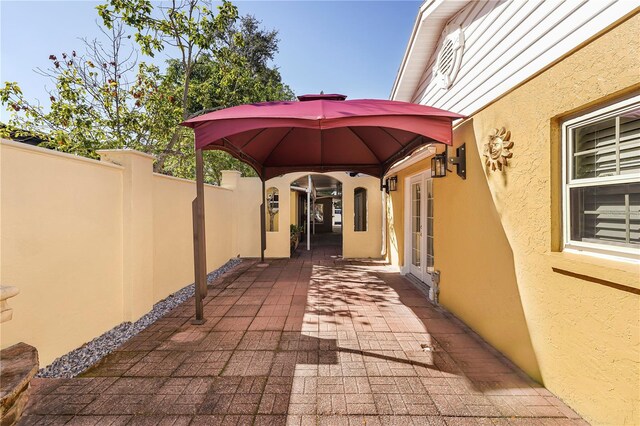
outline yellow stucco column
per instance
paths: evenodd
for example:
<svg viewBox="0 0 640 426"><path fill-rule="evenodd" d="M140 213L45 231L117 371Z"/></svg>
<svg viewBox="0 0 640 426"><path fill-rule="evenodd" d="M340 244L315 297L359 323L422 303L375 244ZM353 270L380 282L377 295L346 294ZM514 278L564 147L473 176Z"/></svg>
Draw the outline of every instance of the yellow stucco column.
<svg viewBox="0 0 640 426"><path fill-rule="evenodd" d="M132 150L98 150L101 160L124 166L123 179L123 280L123 321L135 321L152 309L154 301L153 293L153 156Z"/></svg>

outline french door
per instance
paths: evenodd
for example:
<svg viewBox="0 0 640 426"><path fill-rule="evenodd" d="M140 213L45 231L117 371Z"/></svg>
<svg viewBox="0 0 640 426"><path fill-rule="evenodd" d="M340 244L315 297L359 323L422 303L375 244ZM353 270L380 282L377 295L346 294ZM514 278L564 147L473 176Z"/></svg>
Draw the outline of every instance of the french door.
<svg viewBox="0 0 640 426"><path fill-rule="evenodd" d="M405 199L405 211L408 215L405 230L405 259L406 271L427 285L431 287L431 273L433 269L433 187L429 172L407 178L407 195Z"/></svg>

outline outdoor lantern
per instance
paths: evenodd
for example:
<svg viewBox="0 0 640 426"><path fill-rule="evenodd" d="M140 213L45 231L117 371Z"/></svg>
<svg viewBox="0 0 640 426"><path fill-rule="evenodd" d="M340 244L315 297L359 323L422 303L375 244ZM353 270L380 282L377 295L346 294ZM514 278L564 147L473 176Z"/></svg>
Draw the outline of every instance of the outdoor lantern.
<svg viewBox="0 0 640 426"><path fill-rule="evenodd" d="M434 155L431 160L431 178L440 178L446 176L447 166L447 156L446 151L443 153Z"/></svg>
<svg viewBox="0 0 640 426"><path fill-rule="evenodd" d="M397 189L397 176L394 176L387 179L387 192L396 191Z"/></svg>
<svg viewBox="0 0 640 426"><path fill-rule="evenodd" d="M391 191L396 191L397 189L397 176L393 176L386 179L380 183L380 188L381 192L383 189L387 194Z"/></svg>
<svg viewBox="0 0 640 426"><path fill-rule="evenodd" d="M463 144L456 149L456 157L448 157L446 147L443 153L434 155L431 160L431 177L436 178L445 177L446 175L448 163L456 166L456 172L462 179L466 179L466 144Z"/></svg>

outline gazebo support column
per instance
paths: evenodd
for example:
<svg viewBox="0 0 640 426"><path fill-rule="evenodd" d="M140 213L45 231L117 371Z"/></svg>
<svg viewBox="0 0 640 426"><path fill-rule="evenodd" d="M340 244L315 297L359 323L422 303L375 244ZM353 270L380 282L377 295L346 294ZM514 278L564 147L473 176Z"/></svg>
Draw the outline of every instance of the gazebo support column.
<svg viewBox="0 0 640 426"><path fill-rule="evenodd" d="M207 277L206 254L205 219L204 184L204 173L203 154L201 149L196 149L196 182L197 196L192 203L194 232L194 261L195 283L195 306L196 310L195 317L191 324L200 325L206 321L203 314L203 300L207 293Z"/></svg>
<svg viewBox="0 0 640 426"><path fill-rule="evenodd" d="M307 251L311 250L310 249L310 245L311 223L311 199L312 183L312 179L310 174L308 177L307 200L307 228L306 226Z"/></svg>

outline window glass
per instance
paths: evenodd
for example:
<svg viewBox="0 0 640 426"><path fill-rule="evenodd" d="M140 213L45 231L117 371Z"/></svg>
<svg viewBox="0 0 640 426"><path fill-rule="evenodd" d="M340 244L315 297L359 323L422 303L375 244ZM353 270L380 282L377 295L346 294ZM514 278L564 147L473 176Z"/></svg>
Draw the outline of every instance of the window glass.
<svg viewBox="0 0 640 426"><path fill-rule="evenodd" d="M363 232L367 230L367 189L358 187L354 191L354 231L359 232Z"/></svg>
<svg viewBox="0 0 640 426"><path fill-rule="evenodd" d="M610 251L627 256L640 257L640 102L636 101L626 101L574 120L567 125L567 153L565 166L570 168L565 190L565 204L567 208L565 215L565 246L586 250L593 249Z"/></svg>
<svg viewBox="0 0 640 426"><path fill-rule="evenodd" d="M616 175L616 169L615 119L607 119L592 125L581 127L574 130L574 178L578 179L596 177Z"/></svg>
<svg viewBox="0 0 640 426"><path fill-rule="evenodd" d="M632 247L640 247L640 183L580 187L570 189L570 200L572 208L571 227L571 240L578 241Z"/></svg>
<svg viewBox="0 0 640 426"><path fill-rule="evenodd" d="M272 187L266 190L266 228L268 232L277 232L279 229L279 193L278 188Z"/></svg>
<svg viewBox="0 0 640 426"><path fill-rule="evenodd" d="M640 173L640 109L622 116L620 119L620 148L619 152L620 160L620 175L626 175L636 173Z"/></svg>

